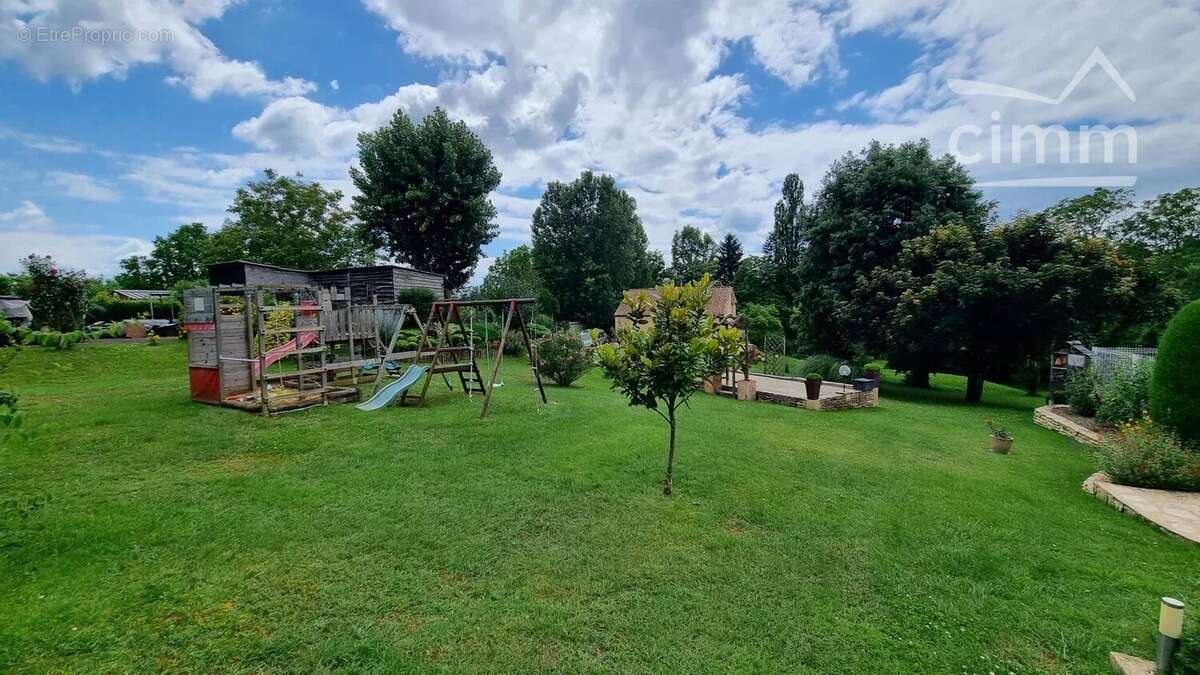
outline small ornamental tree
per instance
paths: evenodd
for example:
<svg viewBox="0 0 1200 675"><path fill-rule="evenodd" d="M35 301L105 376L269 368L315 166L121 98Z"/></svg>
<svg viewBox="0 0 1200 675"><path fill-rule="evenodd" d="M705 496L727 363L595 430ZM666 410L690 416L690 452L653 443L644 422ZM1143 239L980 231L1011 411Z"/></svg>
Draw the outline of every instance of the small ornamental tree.
<svg viewBox="0 0 1200 675"><path fill-rule="evenodd" d="M1194 301L1183 308L1169 323L1160 341L1154 365L1150 395L1150 409L1153 420L1176 432L1184 441L1195 447L1200 447L1200 381L1197 377L1197 370L1200 366L1200 301Z"/></svg>
<svg viewBox="0 0 1200 675"><path fill-rule="evenodd" d="M620 390L629 400L631 406L642 406L659 414L671 427L663 495L672 495L673 463L676 449L677 411L697 390L697 384L701 379L720 372L735 362L742 345L741 333L733 328L719 327L705 310L711 298L711 279L706 273L700 280L681 286L670 284L657 288L660 298L653 303L645 292L625 293L624 301L629 308L633 325L619 330L615 341L600 346L598 351L601 364L614 389Z"/></svg>

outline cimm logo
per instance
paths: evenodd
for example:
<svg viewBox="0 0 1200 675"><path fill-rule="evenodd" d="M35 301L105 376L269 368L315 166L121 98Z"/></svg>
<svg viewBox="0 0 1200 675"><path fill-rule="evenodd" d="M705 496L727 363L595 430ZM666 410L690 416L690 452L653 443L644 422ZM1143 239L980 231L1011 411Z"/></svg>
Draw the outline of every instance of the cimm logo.
<svg viewBox="0 0 1200 675"><path fill-rule="evenodd" d="M1000 110L993 110L990 115L991 123L987 129L971 124L960 125L951 132L948 145L950 152L966 165L988 162L993 164L1036 165L1120 165L1124 168L1135 166L1138 160L1138 139L1136 129L1129 125L1082 124L1072 130L1060 124L1005 124ZM1131 103L1136 102L1136 94L1100 48L1096 46L1057 96L1051 97L1005 85L974 80L948 79L950 90L961 96L985 96L1055 106L1063 104L1087 76L1097 68L1101 69L1120 93ZM1137 182L1136 174L1038 177L978 183L982 187L1130 187Z"/></svg>

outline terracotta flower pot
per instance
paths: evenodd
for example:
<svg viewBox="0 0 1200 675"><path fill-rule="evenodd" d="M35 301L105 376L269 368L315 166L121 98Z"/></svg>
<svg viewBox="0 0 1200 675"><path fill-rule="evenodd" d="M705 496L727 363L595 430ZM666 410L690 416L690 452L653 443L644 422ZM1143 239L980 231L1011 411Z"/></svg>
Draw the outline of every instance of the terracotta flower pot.
<svg viewBox="0 0 1200 675"><path fill-rule="evenodd" d="M1001 454L1008 454L1012 448L1013 442L1013 438L1004 438L993 435L991 438L991 450L996 453Z"/></svg>
<svg viewBox="0 0 1200 675"><path fill-rule="evenodd" d="M709 394L719 393L722 386L722 379L720 375L715 375L704 379L703 383L704 385L704 391Z"/></svg>
<svg viewBox="0 0 1200 675"><path fill-rule="evenodd" d="M822 380L818 379L805 379L806 397L809 400L818 400L820 397L820 393L822 384Z"/></svg>
<svg viewBox="0 0 1200 675"><path fill-rule="evenodd" d="M756 400L756 390L757 384L754 380L745 379L737 381L737 400L750 401Z"/></svg>

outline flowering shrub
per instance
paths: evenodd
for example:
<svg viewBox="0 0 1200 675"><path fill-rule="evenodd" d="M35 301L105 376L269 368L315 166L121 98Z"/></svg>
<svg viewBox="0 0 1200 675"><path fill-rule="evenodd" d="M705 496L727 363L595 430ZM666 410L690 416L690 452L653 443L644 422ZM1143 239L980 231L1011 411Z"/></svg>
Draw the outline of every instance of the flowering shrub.
<svg viewBox="0 0 1200 675"><path fill-rule="evenodd" d="M541 340L537 347L541 371L560 386L568 386L592 368L595 362L594 349L584 346L578 335L562 332L550 334Z"/></svg>
<svg viewBox="0 0 1200 675"><path fill-rule="evenodd" d="M87 296L87 277L83 272L60 270L49 256L30 255L21 261L31 281L30 296L30 308L39 326L48 326L56 331L69 332L82 327L88 307Z"/></svg>
<svg viewBox="0 0 1200 675"><path fill-rule="evenodd" d="M1127 423L1120 426L1118 432L1107 436L1098 453L1099 469L1105 472L1113 482L1124 485L1149 488L1195 491L1200 491L1200 454L1190 450L1171 432L1145 421L1141 423Z"/></svg>

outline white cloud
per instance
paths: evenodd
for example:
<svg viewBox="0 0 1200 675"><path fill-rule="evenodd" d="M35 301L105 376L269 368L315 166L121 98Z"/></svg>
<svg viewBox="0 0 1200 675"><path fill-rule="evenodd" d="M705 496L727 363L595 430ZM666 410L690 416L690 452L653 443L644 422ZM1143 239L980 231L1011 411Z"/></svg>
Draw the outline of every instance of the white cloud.
<svg viewBox="0 0 1200 675"><path fill-rule="evenodd" d="M65 196L77 199L96 202L116 202L119 198L119 194L111 187L88 175L65 172L53 172L48 176L50 184L60 189Z"/></svg>
<svg viewBox="0 0 1200 675"><path fill-rule="evenodd" d="M31 201L26 200L13 210L5 212L0 212L0 225L15 230L36 230L50 225L52 221L40 207Z"/></svg>
<svg viewBox="0 0 1200 675"><path fill-rule="evenodd" d="M1155 151L1142 151L1143 172L1154 179L1147 189L1164 189L1182 181L1192 142L1170 144L1155 130L1167 123L1184 138L1197 138L1198 116L1188 99L1190 71L1175 64L1195 62L1200 51L1189 38L1200 23L1192 7L1144 2L1085 12L1035 0L1001 6L967 0L924 0L903 4L855 0L834 8L826 3L799 4L774 0L659 3L500 3L489 13L470 12L465 0L434 3L363 0L397 32L402 49L452 66L437 85L410 84L377 102L342 110L300 96L273 101L261 114L236 126L233 134L264 154L336 164L354 162L356 134L383 124L397 108L418 119L438 104L473 127L491 148L505 177L495 199L504 236L528 237L528 215L537 201L507 197L514 189L572 178L586 168L613 173L636 199L652 245L666 247L672 231L685 223L739 233L751 251L761 242L784 174L797 171L812 193L831 161L876 139L891 142L929 138L936 152L945 152L952 129L967 122L987 128L993 108L1007 120L1038 124L1062 115L1106 119L1153 118L1141 136ZM835 107L866 109L875 120L853 124L828 121L752 126L740 108L755 97L742 74L719 74L716 69L735 44L745 44L760 65L784 86L799 87L846 76L839 54L838 39L863 30L882 31L918 41L926 51L903 80L878 90L859 92ZM1056 94L1095 45L1101 43L1140 95L1135 110L1101 78L1088 78L1067 103L1053 110L956 97L945 84L948 77L974 77ZM1031 167L972 166L982 180ZM1151 59L1144 54L1148 43L1158 51Z"/></svg>
<svg viewBox="0 0 1200 675"><path fill-rule="evenodd" d="M0 126L0 140L11 139L27 147L44 152L56 154L83 154L87 149L86 145L78 142L60 138L16 131Z"/></svg>
<svg viewBox="0 0 1200 675"><path fill-rule="evenodd" d="M257 64L228 58L197 28L202 22L220 17L233 2L229 0L185 0L170 3L153 0L9 0L0 4L0 59L15 59L40 81L61 78L77 89L85 82L104 77L124 78L132 68L149 64L164 64L174 72L166 82L188 88L194 97L203 100L217 93L276 97L305 94L316 90L316 84L296 78L270 79Z"/></svg>
<svg viewBox="0 0 1200 675"><path fill-rule="evenodd" d="M0 273L19 271L21 258L32 253L53 256L59 265L72 269L84 269L93 274L111 275L119 271L119 261L126 256L148 254L152 249L150 242L138 238L83 232L71 232L59 227L38 205L30 201L24 201L15 209L0 213L0 250L6 253L0 257Z"/></svg>
<svg viewBox="0 0 1200 675"><path fill-rule="evenodd" d="M875 140L893 142L929 138L936 153L944 152L952 130L965 123L988 128L994 110L1006 124L1052 123L1057 120L1136 121L1139 137L1138 189L1143 197L1193 181L1196 157L1200 155L1200 110L1193 105L1200 13L1194 4L1137 2L1079 7L1028 0L1001 5L970 0L850 0L798 3L779 0L678 0L656 3L516 0L493 4L486 13L465 0L413 3L396 0L364 0L396 33L400 48L442 68L438 81L402 85L383 99L347 107L325 105L281 85L259 113L234 126L231 134L248 145L245 153L212 154L188 147L166 155L126 158L124 178L154 201L175 204L181 214L201 214L210 225L219 219L237 187L266 167L312 179L352 194L346 170L356 159L356 134L379 127L399 109L418 120L438 104L473 127L490 147L505 179L493 197L503 238L525 241L536 198L515 197L552 180L572 180L583 168L612 173L636 199L652 245L668 251L672 231L689 222L715 233L735 231L752 252L766 233L783 176L796 171L812 194L830 162ZM897 81L849 94L832 108L838 112L865 111L852 123L831 119L752 125L748 112L762 87L822 87L849 77L840 46L849 35L870 30L917 42L922 53ZM1133 105L1098 71L1088 76L1062 105L1052 106L955 95L946 84L949 78L979 79L1056 96L1095 46L1101 47L1138 95ZM1038 173L1060 174L1068 168L983 163L970 167L981 181ZM225 2L171 6L190 26L224 11ZM721 65L734 49L744 50L770 77L729 72ZM218 77L183 81L198 94L238 88ZM1062 195L995 193L989 195L1036 207ZM115 65L104 73L120 76Z"/></svg>

